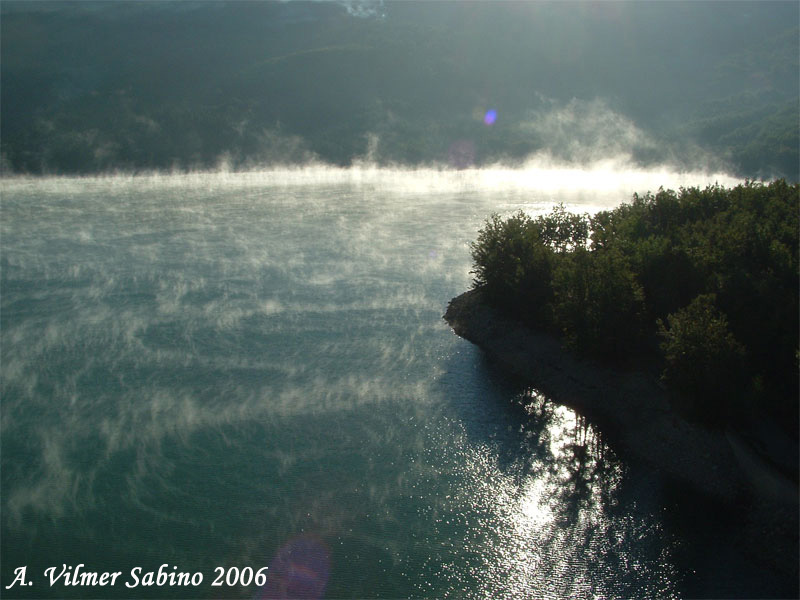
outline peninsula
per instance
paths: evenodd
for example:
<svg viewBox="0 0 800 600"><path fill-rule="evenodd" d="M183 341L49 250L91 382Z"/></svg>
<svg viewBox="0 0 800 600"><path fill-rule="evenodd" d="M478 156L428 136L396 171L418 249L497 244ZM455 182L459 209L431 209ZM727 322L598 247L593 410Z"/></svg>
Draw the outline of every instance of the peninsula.
<svg viewBox="0 0 800 600"><path fill-rule="evenodd" d="M505 219L492 215L472 246L474 288L451 300L443 317L458 335L476 345L501 367L523 379L553 401L571 407L595 424L618 454L658 472L665 479L691 495L699 494L738 513L746 545L770 556L769 565L790 575L797 573L798 543L797 327L799 187L780 180L767 185L748 183L730 190L716 187L634 196L633 202L592 216L571 214L561 206L535 219L521 212Z"/></svg>

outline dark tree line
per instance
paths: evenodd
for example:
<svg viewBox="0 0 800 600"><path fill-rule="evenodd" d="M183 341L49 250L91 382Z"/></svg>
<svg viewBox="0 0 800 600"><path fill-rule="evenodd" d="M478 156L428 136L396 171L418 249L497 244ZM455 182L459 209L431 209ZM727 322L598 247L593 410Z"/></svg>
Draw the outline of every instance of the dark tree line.
<svg viewBox="0 0 800 600"><path fill-rule="evenodd" d="M798 6L788 2L570 4L530 2L385 2L372 18L355 18L338 2L6 2L0 3L0 166L4 173L68 173L215 168L221 160L235 169L311 161L347 165L366 157L380 164L438 164L456 167L519 162L540 151L569 162L608 157L624 149L638 165L675 163L684 168L721 167L743 177L798 179L799 119ZM553 109L564 117L550 127L540 126ZM488 109L496 110L497 120L489 127L482 118ZM597 107L603 106L615 117L606 122ZM615 148L622 135L625 149ZM633 123L640 135L629 134Z"/></svg>
<svg viewBox="0 0 800 600"><path fill-rule="evenodd" d="M504 219L494 214L486 223L472 246L474 285L483 289L488 301L528 325L561 335L566 345L582 355L621 363L644 358L659 363L663 379L694 417L710 422L723 423L750 418L754 413L765 412L795 432L798 416L798 288L798 210L800 206L800 185L778 180L768 184L749 182L731 189L716 186L634 195L631 202L593 216L573 214L558 206L549 214L533 218L521 212Z"/></svg>

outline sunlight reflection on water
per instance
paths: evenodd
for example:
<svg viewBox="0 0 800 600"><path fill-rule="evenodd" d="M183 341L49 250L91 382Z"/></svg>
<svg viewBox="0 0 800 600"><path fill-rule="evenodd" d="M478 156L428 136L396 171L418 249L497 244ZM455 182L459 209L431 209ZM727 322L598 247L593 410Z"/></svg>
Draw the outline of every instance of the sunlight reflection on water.
<svg viewBox="0 0 800 600"><path fill-rule="evenodd" d="M634 515L621 519L618 513L618 489L625 476L625 469L596 430L581 417L566 407L553 404L535 390L526 390L518 399L532 419L519 427L525 451L509 465L499 464L497 450L489 446L471 446L465 452L467 487L460 501L468 505L459 511L463 514L479 514L471 531L476 532L453 562L445 562L439 575L457 585L464 576L463 559L473 551L478 558L469 568L481 582L475 597L540 597L544 598L633 596L677 597L676 574L671 562L669 543L654 551L638 546L631 541L660 535L658 522ZM643 588L632 571L647 572L652 579ZM609 571L629 575L610 579L606 577Z"/></svg>

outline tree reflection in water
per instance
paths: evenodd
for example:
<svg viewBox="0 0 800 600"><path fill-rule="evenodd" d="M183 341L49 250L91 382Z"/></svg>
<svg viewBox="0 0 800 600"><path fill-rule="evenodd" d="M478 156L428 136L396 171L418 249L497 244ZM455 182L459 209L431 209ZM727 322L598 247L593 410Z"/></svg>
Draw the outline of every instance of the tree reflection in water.
<svg viewBox="0 0 800 600"><path fill-rule="evenodd" d="M646 507L620 510L620 490L626 471L598 431L583 417L547 399L535 389L526 389L515 399L525 410L519 432L522 438L513 435L493 450L501 473L494 472L492 487L476 486L480 499L473 498L473 506L484 505L492 515L487 519L490 553L484 540L481 570L485 577L481 592L484 596L589 597L594 595L671 597L675 595L671 544L664 536L659 522ZM477 475L485 479L487 456L484 452ZM517 460L508 460L516 452Z"/></svg>
<svg viewBox="0 0 800 600"><path fill-rule="evenodd" d="M520 394L518 401L523 404L534 425L529 431L530 450L536 458L531 464L540 463L543 468L539 474L555 483L555 495L553 504L562 507L556 519L560 524L574 523L581 513L601 509L611 498L610 492L616 487L621 476L621 468L614 454L604 442L602 435L585 417L563 406L553 403L532 387Z"/></svg>

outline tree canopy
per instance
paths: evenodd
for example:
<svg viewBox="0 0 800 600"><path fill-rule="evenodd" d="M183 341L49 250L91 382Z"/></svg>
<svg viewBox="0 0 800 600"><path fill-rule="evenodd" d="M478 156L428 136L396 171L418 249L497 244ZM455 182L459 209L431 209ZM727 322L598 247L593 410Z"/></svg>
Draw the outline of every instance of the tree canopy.
<svg viewBox="0 0 800 600"><path fill-rule="evenodd" d="M716 186L634 195L631 202L590 216L569 213L562 205L536 219L520 212L505 219L493 214L472 246L474 283L494 305L528 325L556 333L577 353L603 360L623 361L644 355L661 364L664 382L689 403L689 410L695 417L721 422L744 418L754 410L766 411L778 420L796 424L798 416L798 291L800 284L798 265L800 186L779 179L768 184L748 182L731 189Z"/></svg>

